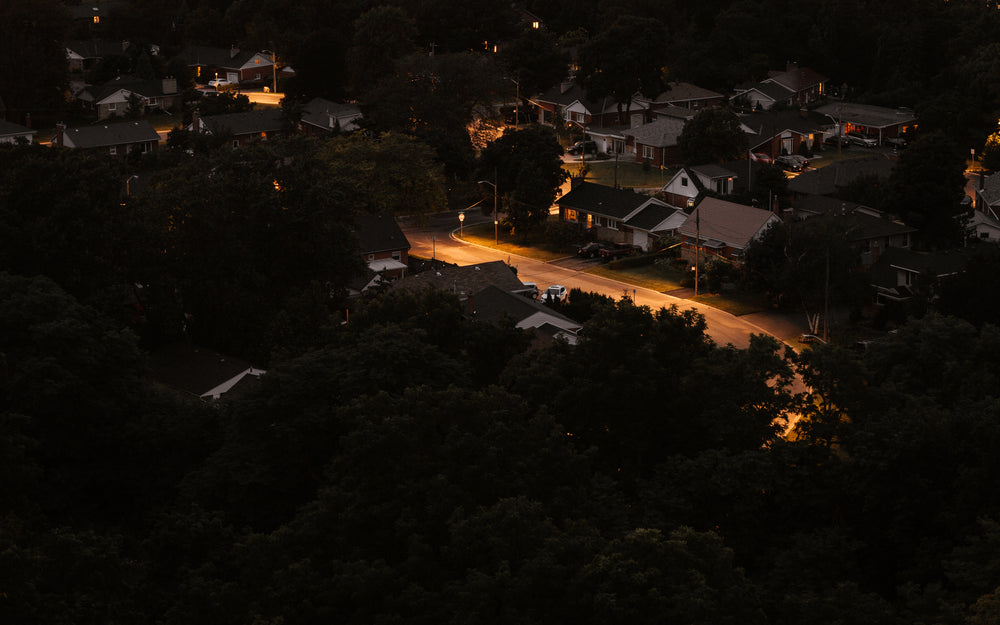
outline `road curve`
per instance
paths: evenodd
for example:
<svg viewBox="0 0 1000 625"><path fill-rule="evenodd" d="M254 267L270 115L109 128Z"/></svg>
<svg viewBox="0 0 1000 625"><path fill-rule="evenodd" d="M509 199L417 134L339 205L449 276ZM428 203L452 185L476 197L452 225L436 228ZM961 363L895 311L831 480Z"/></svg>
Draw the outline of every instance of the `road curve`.
<svg viewBox="0 0 1000 625"><path fill-rule="evenodd" d="M411 245L410 254L463 265L502 260L515 267L521 280L535 282L541 290L552 283L600 293L616 298L628 295L638 305L647 306L654 310L675 305L681 310L693 309L703 315L707 324L707 334L719 345L731 344L738 348L747 348L752 334L772 334L764 328L748 320L715 308L604 277L585 273L586 263L575 263L546 262L506 253L462 241L456 236L459 229L458 211L435 215L423 226L410 219L401 219L401 226ZM466 226L490 220L470 210L466 215Z"/></svg>

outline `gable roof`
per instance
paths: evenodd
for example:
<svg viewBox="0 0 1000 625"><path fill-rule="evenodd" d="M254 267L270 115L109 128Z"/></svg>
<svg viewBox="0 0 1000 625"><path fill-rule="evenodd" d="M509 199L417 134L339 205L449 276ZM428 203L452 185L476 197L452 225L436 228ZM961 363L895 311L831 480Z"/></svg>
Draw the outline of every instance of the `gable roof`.
<svg viewBox="0 0 1000 625"><path fill-rule="evenodd" d="M176 344L165 346L154 351L150 356L150 366L153 379L167 386L206 399L217 399L224 394L231 398L238 387L244 391L249 380L258 381L265 371L237 358L223 355L208 349L201 348L188 344Z"/></svg>
<svg viewBox="0 0 1000 625"><path fill-rule="evenodd" d="M89 148L106 147L137 143L154 142L159 142L159 135L149 122L145 120L70 128L65 128L63 141L66 147Z"/></svg>
<svg viewBox="0 0 1000 625"><path fill-rule="evenodd" d="M755 133L756 137L749 142L757 141L756 145L751 145L751 149L785 132L789 131L802 135L809 135L822 132L832 124L828 116L811 111L792 110L778 111L769 110L739 115L740 122Z"/></svg>
<svg viewBox="0 0 1000 625"><path fill-rule="evenodd" d="M678 138L683 130L685 124L684 120L668 117L664 117L650 123L631 128L625 131L626 136L632 136L636 142L653 147L672 147L678 145Z"/></svg>
<svg viewBox="0 0 1000 625"><path fill-rule="evenodd" d="M645 206L637 213L625 221L626 226L652 233L674 230L680 227L688 217L681 209L656 203Z"/></svg>
<svg viewBox="0 0 1000 625"><path fill-rule="evenodd" d="M778 220L777 216L769 211L705 196L696 206L679 230L682 235L694 237L700 234L701 240L714 240L723 242L732 247L743 248L771 222Z"/></svg>
<svg viewBox="0 0 1000 625"><path fill-rule="evenodd" d="M879 257L868 273L871 284L887 289L895 289L900 288L897 282L897 271L904 271L916 274L929 274L937 278L962 272L968 261L967 255L962 250L951 250L931 252L919 252L906 248L888 247Z"/></svg>
<svg viewBox="0 0 1000 625"><path fill-rule="evenodd" d="M575 186L567 193L556 201L560 206L585 212L610 217L616 219L625 219L642 206L651 202L659 202L650 196L638 193L630 189L617 189L607 186L583 181Z"/></svg>
<svg viewBox="0 0 1000 625"><path fill-rule="evenodd" d="M121 76L103 84L86 87L80 97L85 100L90 99L98 103L121 90L127 91L148 98L169 95L179 95L176 79L141 79L130 76Z"/></svg>
<svg viewBox="0 0 1000 625"><path fill-rule="evenodd" d="M326 130L333 130L337 125L343 132L358 129L356 120L361 117L361 108L354 104L337 103L318 97L309 101L302 109L301 122Z"/></svg>
<svg viewBox="0 0 1000 625"><path fill-rule="evenodd" d="M983 178L982 184L982 188L977 190L977 194L987 206L993 208L1000 207L1000 172L997 172ZM977 202L977 207L980 211L984 207L979 207Z"/></svg>
<svg viewBox="0 0 1000 625"><path fill-rule="evenodd" d="M775 102L787 100L793 96L794 92L788 89L780 84L772 82L760 82L744 85L736 88L736 97L750 91L756 91L767 98Z"/></svg>
<svg viewBox="0 0 1000 625"><path fill-rule="evenodd" d="M37 131L27 127L0 119L0 141L6 138L14 138L23 136L30 142L36 133L37 135Z"/></svg>
<svg viewBox="0 0 1000 625"><path fill-rule="evenodd" d="M176 56L190 66L212 66L230 69L239 69L259 53L249 50L244 51L234 47L228 48L221 48L205 46L187 46ZM267 57L267 65L271 65L271 60Z"/></svg>
<svg viewBox="0 0 1000 625"><path fill-rule="evenodd" d="M389 288L396 289L420 290L429 288L441 290L461 295L477 292L490 285L511 292L524 290L524 285L516 276L509 266L502 261L493 261L474 265L438 267L394 281Z"/></svg>
<svg viewBox="0 0 1000 625"><path fill-rule="evenodd" d="M473 309L477 320L493 323L499 322L505 315L511 317L518 328L529 329L550 325L574 334L582 327L580 323L535 300L502 289L494 285L488 285L473 295Z"/></svg>
<svg viewBox="0 0 1000 625"><path fill-rule="evenodd" d="M692 119L697 113L699 109L691 109L670 104L668 105L659 107L653 111L654 120L662 117L665 118L674 118L684 120Z"/></svg>
<svg viewBox="0 0 1000 625"><path fill-rule="evenodd" d="M824 167L810 169L789 180L788 188L791 192L799 194L830 195L847 186L859 178L873 176L884 179L888 178L894 166L893 162L883 155L872 155L861 158L836 161Z"/></svg>
<svg viewBox="0 0 1000 625"><path fill-rule="evenodd" d="M717 164L710 163L699 165L689 166L688 169L695 173L710 179L723 178L733 178L737 177L736 172Z"/></svg>
<svg viewBox="0 0 1000 625"><path fill-rule="evenodd" d="M393 216L386 214L365 214L355 217L355 234L359 241L360 251L364 254L410 249L410 243Z"/></svg>
<svg viewBox="0 0 1000 625"><path fill-rule="evenodd" d="M826 82L829 79L808 67L799 67L791 64L785 71L779 71L769 72L769 77L762 82L767 83L769 82L778 84L787 89L796 93Z"/></svg>
<svg viewBox="0 0 1000 625"><path fill-rule="evenodd" d="M112 41L96 39L91 39L87 40L73 40L65 42L64 46L68 55L75 55L83 59L99 59L107 57L122 55L128 46L126 42Z"/></svg>
<svg viewBox="0 0 1000 625"><path fill-rule="evenodd" d="M207 132L217 135L231 134L237 136L256 134L263 132L277 132L284 129L285 125L282 109L270 108L234 113L203 117L200 121Z"/></svg>
<svg viewBox="0 0 1000 625"><path fill-rule="evenodd" d="M667 104L677 102L686 102L709 99L724 98L723 94L718 93L698 86L690 83L677 81L668 83L668 89L659 94L652 102L655 104Z"/></svg>

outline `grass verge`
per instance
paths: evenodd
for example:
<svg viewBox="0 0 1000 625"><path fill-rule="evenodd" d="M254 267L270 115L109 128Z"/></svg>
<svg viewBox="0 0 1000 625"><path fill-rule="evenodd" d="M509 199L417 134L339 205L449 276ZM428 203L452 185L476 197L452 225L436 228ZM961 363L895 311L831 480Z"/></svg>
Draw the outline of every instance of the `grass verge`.
<svg viewBox="0 0 1000 625"><path fill-rule="evenodd" d="M493 223L484 223L464 227L461 237L464 241L510 254L515 254L542 261L550 261L562 258L572 253L571 251L550 248L541 243L529 241L522 242L515 238L502 232L499 233L499 244L495 244Z"/></svg>

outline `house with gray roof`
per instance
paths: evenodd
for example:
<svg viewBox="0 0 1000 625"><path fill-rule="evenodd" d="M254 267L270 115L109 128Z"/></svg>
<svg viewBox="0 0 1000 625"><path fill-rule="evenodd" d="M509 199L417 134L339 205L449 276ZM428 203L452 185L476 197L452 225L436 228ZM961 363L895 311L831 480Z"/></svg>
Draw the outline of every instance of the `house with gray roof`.
<svg viewBox="0 0 1000 625"><path fill-rule="evenodd" d="M204 133L217 136L231 137L233 149L248 145L255 141L265 141L276 136L280 136L286 133L287 124L281 109L270 108L234 113L202 117L196 113L187 129L196 133Z"/></svg>
<svg viewBox="0 0 1000 625"><path fill-rule="evenodd" d="M273 76L273 65L272 56L261 51L241 50L235 47L225 48L202 46L187 46L177 56L190 68L192 76L197 83L205 84L216 78L225 79L234 84L249 81L268 81Z"/></svg>
<svg viewBox="0 0 1000 625"><path fill-rule="evenodd" d="M78 94L78 99L100 120L129 113L131 103L134 99L142 107L144 112L151 109L162 111L178 110L182 103L182 95L178 89L177 79L170 77L159 79L146 80L123 76L101 85L89 86Z"/></svg>
<svg viewBox="0 0 1000 625"><path fill-rule="evenodd" d="M504 291L516 294L525 292L529 289L519 280L514 270L503 261L492 261L468 266L439 266L402 278L391 283L390 288L418 291L426 289L434 289L453 293L463 300L487 287L492 285Z"/></svg>
<svg viewBox="0 0 1000 625"><path fill-rule="evenodd" d="M881 303L907 301L919 292L931 297L942 279L963 272L968 262L968 255L963 250L953 250L930 252L921 252L900 248L889 248L869 270L869 280L876 293L876 302Z"/></svg>
<svg viewBox="0 0 1000 625"><path fill-rule="evenodd" d="M838 226L845 236L859 251L859 266L866 269L873 265L885 251L891 248L909 249L917 229L906 225L892 216L871 207L826 196L811 195L796 197L791 211L795 218L806 219L827 215Z"/></svg>
<svg viewBox="0 0 1000 625"><path fill-rule="evenodd" d="M132 152L147 153L156 149L160 139L159 135L149 122L143 120L126 122L99 124L68 129L64 124L57 124L56 134L52 141L53 145L61 147L102 151L118 158L124 158Z"/></svg>
<svg viewBox="0 0 1000 625"><path fill-rule="evenodd" d="M720 105L726 101L726 97L722 94L698 86L690 83L677 81L668 83L667 89L654 98L650 99L639 98L647 102L650 109L655 112L670 108L677 108L695 111L704 108Z"/></svg>
<svg viewBox="0 0 1000 625"><path fill-rule="evenodd" d="M37 131L27 127L0 119L0 144L9 144L21 142L29 143L33 143Z"/></svg>
<svg viewBox="0 0 1000 625"><path fill-rule="evenodd" d="M531 332L533 336L532 347L540 347L560 338L574 345L582 325L554 309L535 300L516 294L493 285L489 285L473 294L468 300L467 313L477 322L498 324L505 318L512 320L517 328Z"/></svg>
<svg viewBox="0 0 1000 625"><path fill-rule="evenodd" d="M991 214L995 217L1000 217L1000 171L987 176L981 174L979 187L976 191L975 205L975 209L980 212Z"/></svg>
<svg viewBox="0 0 1000 625"><path fill-rule="evenodd" d="M647 115L648 105L638 98L633 98L627 111L623 106L620 112L617 102L609 97L593 100L587 97L586 90L573 81L567 81L553 87L531 100L538 112L538 122L550 126L555 115L560 115L566 123L573 124L580 128L595 127L602 128L612 126L632 125L632 119L636 117L644 121Z"/></svg>
<svg viewBox="0 0 1000 625"><path fill-rule="evenodd" d="M770 226L781 222L777 215L769 211L727 201L712 197L705 197L695 207L677 232L682 238L681 255L690 261L704 262L712 258L719 258L735 264L742 263L743 254L751 242L763 235Z"/></svg>
<svg viewBox="0 0 1000 625"><path fill-rule="evenodd" d="M761 109L768 110L780 104L792 107L799 107L820 100L825 94L825 85L828 78L807 67L800 67L794 63L788 63L785 70L769 71L767 79L754 83L748 83L735 88L735 94L730 99L739 102L752 109L757 110Z"/></svg>
<svg viewBox="0 0 1000 625"><path fill-rule="evenodd" d="M822 144L823 138L832 126L830 119L825 115L802 108L797 110L763 111L738 115L748 137L748 145L751 152L761 152L767 154L773 158L783 154L799 154L804 143L806 149L813 150L818 149Z"/></svg>
<svg viewBox="0 0 1000 625"><path fill-rule="evenodd" d="M348 132L359 129L359 123L363 116L360 107L356 104L334 102L321 98L314 98L303 106L298 126L301 133L316 136L322 136L335 131Z"/></svg>
<svg viewBox="0 0 1000 625"><path fill-rule="evenodd" d="M627 142L629 152L640 162L647 162L652 166L657 167L682 164L683 158L678 141L686 121L674 118L664 117L650 123L634 126L624 132Z"/></svg>
<svg viewBox="0 0 1000 625"><path fill-rule="evenodd" d="M631 245L647 250L652 240L674 227L667 224L677 209L658 199L629 189L620 189L588 182L575 180L570 191L556 201L561 219L585 228L592 238L617 243ZM643 216L646 210L652 211Z"/></svg>

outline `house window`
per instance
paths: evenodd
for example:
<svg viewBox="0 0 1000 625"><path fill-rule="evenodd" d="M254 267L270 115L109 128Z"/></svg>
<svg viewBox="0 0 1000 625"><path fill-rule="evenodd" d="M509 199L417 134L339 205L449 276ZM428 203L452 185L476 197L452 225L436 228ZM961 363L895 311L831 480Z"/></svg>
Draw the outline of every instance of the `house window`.
<svg viewBox="0 0 1000 625"><path fill-rule="evenodd" d="M578 122L580 123L584 122L584 114L582 113L576 112L572 112L572 119L574 122Z"/></svg>
<svg viewBox="0 0 1000 625"><path fill-rule="evenodd" d="M577 212L573 209L566 209L565 216L566 220L571 221L577 221Z"/></svg>
<svg viewBox="0 0 1000 625"><path fill-rule="evenodd" d="M110 102L107 106L109 111L115 111L116 109L117 104L114 102Z"/></svg>
<svg viewBox="0 0 1000 625"><path fill-rule="evenodd" d="M540 28L540 24L538 20L532 22L532 29L536 29L536 30Z"/></svg>
<svg viewBox="0 0 1000 625"><path fill-rule="evenodd" d="M142 144L142 153L147 153L151 151L151 143L147 142Z"/></svg>
<svg viewBox="0 0 1000 625"><path fill-rule="evenodd" d="M616 220L610 219L606 219L606 227L610 229L617 230L619 229L619 222Z"/></svg>
<svg viewBox="0 0 1000 625"><path fill-rule="evenodd" d="M654 153L654 149L652 146L648 146L644 145L642 148L642 157L645 159L653 159Z"/></svg>
<svg viewBox="0 0 1000 625"><path fill-rule="evenodd" d="M603 225L603 219L599 216L594 216L593 219L593 226L600 227Z"/></svg>
<svg viewBox="0 0 1000 625"><path fill-rule="evenodd" d="M392 254L392 259L397 261L401 261L401 251L393 251Z"/></svg>
<svg viewBox="0 0 1000 625"><path fill-rule="evenodd" d="M95 24L99 24L100 22L100 16L96 15L94 16L93 17L93 23Z"/></svg>
<svg viewBox="0 0 1000 625"><path fill-rule="evenodd" d="M116 155L117 153L117 147L115 146L111 146L109 149L109 153L112 155Z"/></svg>
<svg viewBox="0 0 1000 625"><path fill-rule="evenodd" d="M989 233L987 232L982 232L980 233L979 234L979 238L984 239L989 239Z"/></svg>
<svg viewBox="0 0 1000 625"><path fill-rule="evenodd" d="M687 187L688 185L688 179L684 176L682 176L680 180L682 188L683 187Z"/></svg>

